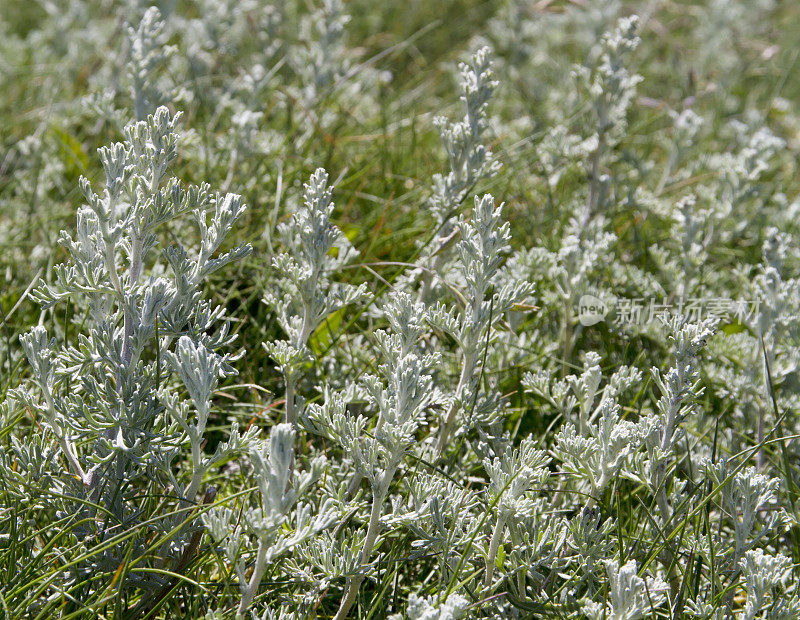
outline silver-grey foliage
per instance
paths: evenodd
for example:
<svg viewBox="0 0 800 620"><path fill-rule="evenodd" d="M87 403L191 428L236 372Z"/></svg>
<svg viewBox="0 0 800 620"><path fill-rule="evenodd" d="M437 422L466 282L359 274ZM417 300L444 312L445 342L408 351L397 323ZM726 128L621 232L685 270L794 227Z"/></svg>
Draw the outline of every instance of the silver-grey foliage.
<svg viewBox="0 0 800 620"><path fill-rule="evenodd" d="M443 21L406 36L408 6L327 1L207 0L192 3L47 0L29 14L24 1L0 8L0 106L10 116L0 167L0 604L8 617L403 618L800 618L796 560L800 390L797 159L800 122L790 100L798 82L784 55L792 10L770 0L649 3L639 18L622 1L484 3L462 50ZM443 85L430 53L462 58L453 93L428 103ZM110 134L122 136L91 158L84 151ZM438 173L426 164L436 143L444 159ZM74 226L55 240L67 214Z"/></svg>
<svg viewBox="0 0 800 620"><path fill-rule="evenodd" d="M80 544L96 545L112 537L117 529L135 527L141 516L134 496L126 490L138 482L150 481L155 492L170 490L183 507L195 505L205 473L216 463L245 447L253 433L240 436L235 428L229 441L221 443L213 456L206 457L202 450L214 393L220 380L235 373L227 349L233 341L221 308L202 298L202 284L209 275L250 252L247 244L219 254L220 245L245 209L239 196L213 194L207 185L183 187L177 179L167 177L168 166L177 157L178 117L162 107L144 120L126 126L125 141L98 150L105 173L104 187L98 194L86 178L80 180L85 203L79 210L76 236L63 233L60 239L71 260L55 267L50 282L37 288L32 295L45 308L71 303L75 309L69 340L49 335L42 325L21 337L35 385L18 389L15 397L36 413L45 428L44 445L57 445L67 468L54 468L55 486L63 495L52 503L84 520L74 531ZM192 250L178 243L158 251L163 228L182 220L193 222L199 232L200 246ZM125 548L111 544L91 561L98 568L118 565ZM167 540L165 563L182 548L185 531L178 527ZM179 518L153 522L149 527L168 530L185 519L185 513ZM174 462L186 444L191 447L190 463ZM134 548L140 553L149 528L142 526ZM177 390L182 384L188 393L188 400ZM37 460L48 460L44 451Z"/></svg>

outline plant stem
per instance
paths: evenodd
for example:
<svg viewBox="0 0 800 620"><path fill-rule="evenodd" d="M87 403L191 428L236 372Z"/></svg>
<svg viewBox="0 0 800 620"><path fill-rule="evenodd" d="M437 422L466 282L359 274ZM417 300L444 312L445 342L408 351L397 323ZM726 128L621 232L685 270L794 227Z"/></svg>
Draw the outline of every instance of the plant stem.
<svg viewBox="0 0 800 620"><path fill-rule="evenodd" d="M601 159L605 149L606 131L601 129L598 136L598 144L596 149L592 155L591 170L589 177L589 190L586 208L581 223L581 228L585 227L595 214L599 205L600 183L600 177L599 172Z"/></svg>
<svg viewBox="0 0 800 620"><path fill-rule="evenodd" d="M266 566L266 556L267 550L266 545L263 540L259 539L255 564L251 578L244 591L238 608L236 614L236 619L244 618L244 614L251 605L264 573Z"/></svg>
<svg viewBox="0 0 800 620"><path fill-rule="evenodd" d="M74 475L80 478L83 484L88 484L88 479L78 459L73 442L64 436L62 432L55 432L59 445L67 460L71 470ZM56 415L55 407L53 398L49 388L45 385L40 385L48 408L51 428L55 429L58 428L55 423Z"/></svg>
<svg viewBox="0 0 800 620"><path fill-rule="evenodd" d="M369 560L376 539L380 528L380 518L386 491L376 492L373 488L373 499L367 532L361 554L359 572L348 580L346 591L334 620L345 620L355 600L364 577L362 570ZM390 481L394 477L393 467L384 474L383 480ZM379 482L381 488L388 486Z"/></svg>
<svg viewBox="0 0 800 620"><path fill-rule="evenodd" d="M454 398L449 408L436 445L436 454L439 455L443 452L444 448L452 433L456 417L465 387L473 372L475 363L474 355L467 354L464 360Z"/></svg>
<svg viewBox="0 0 800 620"><path fill-rule="evenodd" d="M489 549L486 566L486 572L484 584L485 591L485 595L488 596L492 583L495 561L505 529L507 518L506 514L500 514L495 525Z"/></svg>
<svg viewBox="0 0 800 620"><path fill-rule="evenodd" d="M285 422L294 425L296 424L295 395L295 386L296 380L292 377L286 376L285 379L286 388L285 401Z"/></svg>

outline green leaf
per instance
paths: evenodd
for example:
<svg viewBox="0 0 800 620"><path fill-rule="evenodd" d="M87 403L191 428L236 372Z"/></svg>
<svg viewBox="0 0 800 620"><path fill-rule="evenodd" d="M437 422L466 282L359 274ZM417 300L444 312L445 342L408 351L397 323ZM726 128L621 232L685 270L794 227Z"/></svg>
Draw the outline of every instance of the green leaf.
<svg viewBox="0 0 800 620"><path fill-rule="evenodd" d="M345 236L351 243L355 243L356 238L362 231L361 227L351 223L345 223L339 226L340 229Z"/></svg>
<svg viewBox="0 0 800 620"><path fill-rule="evenodd" d="M728 323L721 325L719 329L726 335L731 335L743 332L747 332L750 331L746 326L738 322L734 322L732 323Z"/></svg>
<svg viewBox="0 0 800 620"><path fill-rule="evenodd" d="M314 331L309 339L309 346L316 356L320 356L328 349L341 325L346 308L340 308L326 317L316 330Z"/></svg>

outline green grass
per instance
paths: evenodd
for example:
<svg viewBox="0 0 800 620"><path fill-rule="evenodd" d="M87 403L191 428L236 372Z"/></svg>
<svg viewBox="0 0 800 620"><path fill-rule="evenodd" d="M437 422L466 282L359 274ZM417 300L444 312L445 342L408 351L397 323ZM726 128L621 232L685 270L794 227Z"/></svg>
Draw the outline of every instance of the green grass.
<svg viewBox="0 0 800 620"><path fill-rule="evenodd" d="M282 418L283 385L280 374L260 343L282 337L278 323L260 298L274 277L268 261L279 244L273 225L287 221L303 181L320 165L336 180L335 220L361 254L340 278L369 285L370 303L344 316L328 334L319 334L318 352L355 360L345 381L373 371L375 362L358 347L380 325L368 312L382 302L435 236L427 203L433 174L447 169L433 117L461 115L454 66L473 49L502 3L462 0L377 3L355 0L345 6L352 16L346 40L367 68L390 72L393 79L375 88L375 103L366 115L332 91L317 106L335 120L315 127L290 92L295 80L287 63L278 70L261 126L276 137L268 153L247 156L230 173L226 150L215 145L230 131L230 119L202 98L204 82L186 112L184 126L193 136L171 172L186 183L205 183L243 194L249 211L227 246L249 241L255 249L246 260L215 275L207 285L206 296L226 309L245 355L237 362L238 376L219 388L207 452L224 438L232 420L267 429ZM759 182L759 198L751 204L752 224L710 250L706 272L734 280L735 267L760 264L765 227L775 219L767 199L781 192L792 202L798 194L796 159L800 126L793 104L800 95L799 61L800 7L780 1L764 23L730 33L733 60L724 72L702 56L695 36L704 2L654 2L632 68L644 77L630 115L627 134L614 151L615 202L608 213L608 229L617 234L613 258L657 277L661 270L652 249L674 243L667 221L626 190L655 187L669 154L667 110L689 106L709 122L686 157L700 161L697 171L665 185L653 200L668 205L714 179L705 166L707 155L735 151L735 139L724 125L754 110L788 144ZM80 102L98 86L91 79L102 70L114 72L120 50L83 41L80 19L60 29L40 4L13 0L0 6L0 82L7 85L0 97L0 400L30 376L17 338L39 322L66 339L74 337L72 319L86 310L73 305L43 311L28 298L33 281L51 278L52 266L68 258L56 242L59 229L74 231L76 210L82 203L77 181L80 174L99 184L104 176L95 149L121 138L120 130ZM118 567L98 567L67 583L56 596L52 587L74 569L84 569L103 547L79 548L72 534L82 525L67 514L54 514L34 480L21 481L0 475L0 605L7 618L198 618L212 608L234 609L239 596L235 573L206 535L179 573L149 563L164 540L146 527L168 515L159 512L165 491L153 483L138 489L145 518L134 530L115 528L102 545L132 542L147 531L147 549L133 549ZM584 167L571 162L552 186L542 156L542 140L556 117L579 134L587 125L586 102L567 100L555 111L547 93L565 91L570 65L592 58L587 42L568 32L548 46L548 57L512 70L501 63L499 93L490 108L495 130L491 145L503 165L498 175L474 189L505 202L515 248L560 249L575 198L587 184ZM539 276L535 309L525 312L518 330L536 335L525 350L495 361L489 377L509 399L504 426L516 439L533 434L548 448L562 419L553 406L524 392L524 372L543 368L557 378L581 369L581 352L598 350L608 375L620 365L666 368L670 344L647 332L629 337L606 326L571 332L573 348L562 347L561 317L539 297L553 288L546 276ZM799 518L795 408L794 373L781 386L768 385L767 431L761 443L730 414L736 399L717 395L713 375L701 403L703 423L692 427L679 468L693 468L692 444L713 445L714 456L738 452L741 470L763 449L771 472L783 480L781 502L793 519ZM597 502L597 511L616 518L618 561L640 558L640 573L661 563L663 555L712 538L719 527L719 487L700 485L685 490L686 513L648 549L638 533L658 529L654 499L639 484L619 478ZM473 614L490 607L472 586L471 562L439 584L444 559L414 551L411 531L386 530L375 580L366 580L351 617L381 618L403 609L410 590L432 594L463 588L474 600ZM713 560L679 553L678 597L707 600L715 608L741 613L741 586ZM566 585L553 577L536 597L519 602L520 617L580 617ZM7 466L15 468L9 441L42 435L42 426L29 412L10 406L1 416L0 443ZM275 606L302 587L276 563L268 568L257 600ZM455 455L449 464L413 462L402 476L438 469L467 488L479 488L473 477L482 475L478 458L463 472ZM108 3L87 2L89 26L105 29L104 46L116 41L122 18ZM230 55L220 54L207 84L220 83L257 54L255 38ZM208 476L221 504L253 490L245 471ZM333 617L343 582L318 593L308 617ZM800 563L800 533L795 524L768 542ZM299 463L319 452L339 460L343 456L320 439L305 435L298 444ZM650 383L626 403L626 415L633 421L659 397ZM167 581L153 610L148 589L118 586L156 575ZM583 2L529 2L531 13L579 11ZM317 361L301 390L313 401L328 369ZM623 14L647 10L651 3L624 2ZM165 240L197 236L189 229L164 232ZM175 12L192 15L192 3L177 2ZM18 146L27 136L36 136L30 154ZM124 110L131 102L120 92L115 103ZM662 608L659 617L689 617ZM452 356L447 349L444 375L452 369ZM777 97L790 103L785 111L774 104ZM616 285L609 268L600 277ZM188 524L198 515L182 514ZM72 58L68 45L80 47ZM789 231L796 246L796 225Z"/></svg>

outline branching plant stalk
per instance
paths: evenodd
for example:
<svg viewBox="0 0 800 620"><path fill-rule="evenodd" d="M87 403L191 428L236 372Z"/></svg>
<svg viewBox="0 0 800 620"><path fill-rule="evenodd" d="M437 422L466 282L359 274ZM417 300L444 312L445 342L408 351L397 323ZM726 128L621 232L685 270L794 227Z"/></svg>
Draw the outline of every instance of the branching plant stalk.
<svg viewBox="0 0 800 620"><path fill-rule="evenodd" d="M296 381L294 377L289 375L285 375L285 417L284 421L293 425L296 425L296 414L295 399Z"/></svg>
<svg viewBox="0 0 800 620"><path fill-rule="evenodd" d="M73 442L67 438L60 431L55 433L60 447L65 456L74 475L78 477L84 484L88 484L89 480L78 459L75 446ZM52 394L46 385L42 385L41 388L51 417L54 421L56 416L55 406ZM55 428L55 424L51 421L51 425Z"/></svg>
<svg viewBox="0 0 800 620"><path fill-rule="evenodd" d="M356 574L348 579L346 590L334 620L344 620L347 616L356 599L360 586L364 579L363 569L368 563L380 529L380 520L383 504L388 490L388 486L394 476L398 465L391 465L384 473L377 485L373 490L373 498L368 527L360 558L360 565Z"/></svg>
<svg viewBox="0 0 800 620"><path fill-rule="evenodd" d="M465 356L454 397L452 402L445 416L443 425L436 446L436 454L441 455L445 448L454 429L456 418L464 391L473 374L477 356L473 353L467 353Z"/></svg>
<svg viewBox="0 0 800 620"><path fill-rule="evenodd" d="M264 540L259 539L254 569L250 579L244 591L236 614L237 620L245 617L244 615L251 604L257 591L263 577L266 567L267 544Z"/></svg>

